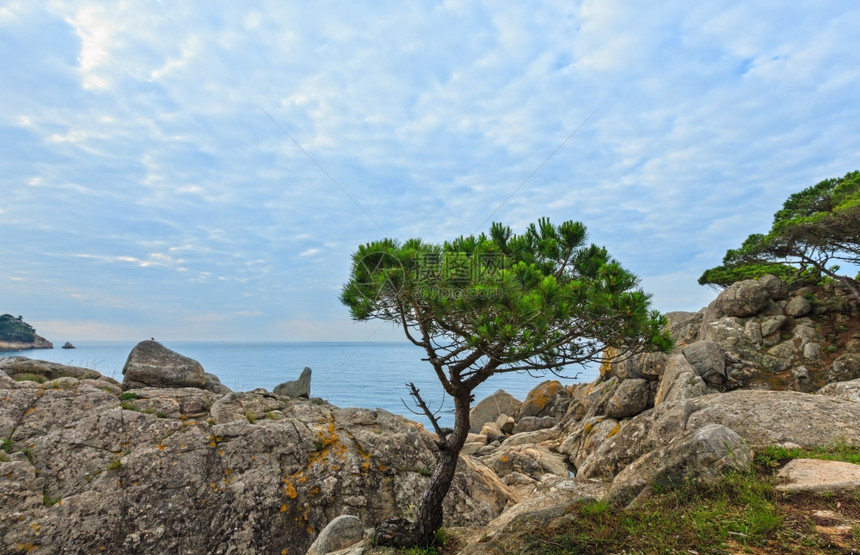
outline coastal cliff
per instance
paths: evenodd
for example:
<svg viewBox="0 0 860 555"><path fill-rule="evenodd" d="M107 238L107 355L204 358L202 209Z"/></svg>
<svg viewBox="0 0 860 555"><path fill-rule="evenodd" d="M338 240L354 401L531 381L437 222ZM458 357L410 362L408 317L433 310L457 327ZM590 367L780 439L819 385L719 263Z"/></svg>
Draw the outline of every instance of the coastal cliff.
<svg viewBox="0 0 860 555"><path fill-rule="evenodd" d="M13 351L35 349L53 349L53 344L44 338L36 334L34 328L22 320L21 316L15 317L9 314L4 314L0 316L0 351Z"/></svg>
<svg viewBox="0 0 860 555"><path fill-rule="evenodd" d="M123 384L91 370L15 357L0 358L0 507L0 552L50 552L327 553L353 544L349 554L391 553L373 548L361 534L391 516L411 517L434 463L435 436L416 423L380 410L336 408L321 400L280 395L261 389L243 393L229 391L195 362L152 341L140 343L125 366ZM705 310L669 315L669 326L678 346L673 353L642 355L605 364L596 382L569 386L553 380L538 384L522 403L501 391L473 407L470 433L445 505L445 528L457 527L459 553L605 553L593 537L555 549L571 539L563 532L587 516L584 507L608 507L629 519L657 492L713 487L725 474L754 472L753 454L775 447L788 451L860 446L860 305L837 283L790 291L777 278L767 277L730 286ZM828 519L849 515L847 536L804 536L803 542L841 541L856 549L860 500L839 496ZM840 487L858 492L860 485L840 469ZM343 514L352 531L333 531L328 524L344 523ZM761 553L781 552L778 544Z"/></svg>

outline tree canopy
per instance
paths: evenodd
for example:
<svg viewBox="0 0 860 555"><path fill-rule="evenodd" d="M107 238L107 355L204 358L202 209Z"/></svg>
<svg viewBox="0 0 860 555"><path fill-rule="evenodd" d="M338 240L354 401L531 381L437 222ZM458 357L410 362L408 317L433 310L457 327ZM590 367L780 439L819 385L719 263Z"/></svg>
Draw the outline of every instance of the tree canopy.
<svg viewBox="0 0 860 555"><path fill-rule="evenodd" d="M771 230L767 234L751 234L739 248L727 251L722 265L705 271L698 283L725 286L739 280L773 273L790 282L808 280L822 275L844 282L860 300L860 285L855 277L840 272L841 264L860 265L860 172L853 171L840 178L827 179L787 198L781 209L775 213Z"/></svg>
<svg viewBox="0 0 860 555"><path fill-rule="evenodd" d="M439 437L440 458L422 502L410 541L427 542L441 522L441 502L449 486L459 452L469 430L469 411L473 389L496 373L519 371L560 373L566 366L601 360L608 345L620 353L670 349L672 343L660 314L650 309L650 297L638 288L638 279L609 256L605 248L586 244L587 234L584 224L568 221L556 226L543 218L518 235L499 223L492 224L489 235L460 237L440 245L413 239L401 243L389 238L360 246L353 255L350 279L343 288L341 299L356 320L378 319L399 325L410 342L421 348L445 391L455 400L455 427Z"/></svg>

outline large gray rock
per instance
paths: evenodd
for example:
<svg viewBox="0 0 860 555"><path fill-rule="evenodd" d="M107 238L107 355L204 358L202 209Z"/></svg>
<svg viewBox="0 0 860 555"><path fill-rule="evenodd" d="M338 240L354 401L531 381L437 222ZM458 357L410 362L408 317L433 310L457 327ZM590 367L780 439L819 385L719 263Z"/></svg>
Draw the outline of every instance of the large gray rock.
<svg viewBox="0 0 860 555"><path fill-rule="evenodd" d="M691 343L697 340L706 308L695 313L678 311L666 313L665 316L668 321L668 328L672 337L675 341L676 345L683 346Z"/></svg>
<svg viewBox="0 0 860 555"><path fill-rule="evenodd" d="M273 389L273 393L280 396L295 397L310 398L311 384L311 377L312 371L309 367L305 367L297 380L289 381L280 384Z"/></svg>
<svg viewBox="0 0 860 555"><path fill-rule="evenodd" d="M306 555L325 555L351 546L361 541L364 535L364 531L361 520L354 516L350 515L343 515L334 519L322 530L317 538L308 550Z"/></svg>
<svg viewBox="0 0 860 555"><path fill-rule="evenodd" d="M512 550L496 546L493 539L514 520L526 520L533 522L537 519L549 519L568 514L572 505L579 502L602 501L609 495L603 482L568 479L560 479L555 481L545 481L546 486L538 485L537 492L506 510L489 524L482 533L481 542L468 545L459 555L482 555L508 553Z"/></svg>
<svg viewBox="0 0 860 555"><path fill-rule="evenodd" d="M548 428L551 428L558 423L558 418L550 416L541 417L527 416L516 422L511 431L513 434L518 435Z"/></svg>
<svg viewBox="0 0 860 555"><path fill-rule="evenodd" d="M569 477L569 472L565 456L552 451L545 447L530 445L522 445L510 446L502 445L490 455L483 456L479 459L499 476L503 477L513 472L517 472L539 480L544 474L551 474L562 477Z"/></svg>
<svg viewBox="0 0 860 555"><path fill-rule="evenodd" d="M860 378L860 354L850 353L846 353L836 358L833 362L828 377L828 382L836 382L849 381Z"/></svg>
<svg viewBox="0 0 860 555"><path fill-rule="evenodd" d="M794 296L789 300L784 309L787 314L792 317L797 318L805 316L811 312L812 306L808 300L801 296Z"/></svg>
<svg viewBox="0 0 860 555"><path fill-rule="evenodd" d="M707 385L716 388L724 388L726 383L725 357L718 344L710 341L698 341L684 348L683 353L685 358Z"/></svg>
<svg viewBox="0 0 860 555"><path fill-rule="evenodd" d="M850 381L831 383L819 389L818 394L830 396L844 399L860 403L860 379L856 379Z"/></svg>
<svg viewBox="0 0 860 555"><path fill-rule="evenodd" d="M126 389L149 387L163 388L176 387L190 387L203 388L207 382L205 371L199 362L175 352L152 340L146 340L137 344L130 353L122 371L124 377L122 386Z"/></svg>
<svg viewBox="0 0 860 555"><path fill-rule="evenodd" d="M854 445L860 445L860 427L856 426L860 418L860 404L832 397L789 391L769 391L740 390L706 397L692 400L696 409L687 420L687 429L694 429L709 423L721 424L737 432L754 448L761 448L770 445L795 444L805 448L833 445L841 441Z"/></svg>
<svg viewBox="0 0 860 555"><path fill-rule="evenodd" d="M204 407L211 392L189 393L182 389L138 389L136 398L121 401L116 394L81 382L74 388L17 387L0 389L0 437L9 439L11 453L0 456L0 553L18 553L22 545L39 545L44 552L99 553L101 545L116 553L268 553L304 554L319 531L337 516L352 513L372 528L392 514L401 514L423 494L436 458L435 436L416 424L383 411L336 408L312 401L279 398L260 390L235 396L222 408L239 410L239 418L216 423L210 412L195 416L182 413ZM446 526L483 526L518 497L484 466L462 457L444 506ZM160 399L165 407L178 407L179 419L132 408L134 403L154 403Z"/></svg>
<svg viewBox="0 0 860 555"><path fill-rule="evenodd" d="M671 357L668 362L655 397L654 404L656 406L664 402L696 397L706 395L711 392L701 377L683 354L676 354Z"/></svg>
<svg viewBox="0 0 860 555"><path fill-rule="evenodd" d="M645 379L626 379L620 383L614 394L606 404L605 413L609 418L618 419L629 417L638 414L647 408L650 390L649 381Z"/></svg>
<svg viewBox="0 0 860 555"><path fill-rule="evenodd" d="M710 424L719 424L732 430L742 437L751 448L757 449L772 445L794 444L804 448L835 445L838 441L860 446L860 428L856 424L860 416L860 404L846 399L788 391L735 390L730 392L663 403L631 419L612 437L603 442L581 465L577 475L584 478L610 480L628 465L647 453L671 443L681 436Z"/></svg>
<svg viewBox="0 0 860 555"><path fill-rule="evenodd" d="M558 448L559 452L568 455L568 461L577 471L586 459L605 441L617 434L620 429L620 425L618 421L601 416L590 418L576 423L564 439Z"/></svg>
<svg viewBox="0 0 860 555"><path fill-rule="evenodd" d="M666 362L669 357L663 353L643 353L632 356L625 356L613 361L611 365L612 374L616 376L620 381L631 379L638 379L642 378L650 380L656 380L662 375Z"/></svg>
<svg viewBox="0 0 860 555"><path fill-rule="evenodd" d="M647 496L655 487L675 488L688 484L703 485L715 483L726 470L749 471L754 455L745 442L737 433L719 424L708 424L676 439L667 446L649 452L624 468L613 480L610 490L610 497L624 506L630 504L643 495Z"/></svg>
<svg viewBox="0 0 860 555"><path fill-rule="evenodd" d="M502 414L512 415L516 414L521 404L521 402L503 390L499 389L491 395L476 404L470 411L470 431L474 433L480 432L483 425L488 422L495 422L498 417Z"/></svg>
<svg viewBox="0 0 860 555"><path fill-rule="evenodd" d="M0 370L13 379L17 376L28 374L39 376L47 381L63 377L70 377L78 379L104 379L116 382L103 376L96 370L80 367L68 366L53 362L32 359L22 356L0 357Z"/></svg>
<svg viewBox="0 0 860 555"><path fill-rule="evenodd" d="M765 288L770 296L774 300L781 300L786 298L789 293L788 285L778 277L771 274L760 277L758 281L761 286Z"/></svg>
<svg viewBox="0 0 860 555"><path fill-rule="evenodd" d="M726 316L737 317L748 317L756 314L766 307L771 299L767 289L755 280L745 280L734 283L723 291L707 308L704 317L704 322L715 320Z"/></svg>

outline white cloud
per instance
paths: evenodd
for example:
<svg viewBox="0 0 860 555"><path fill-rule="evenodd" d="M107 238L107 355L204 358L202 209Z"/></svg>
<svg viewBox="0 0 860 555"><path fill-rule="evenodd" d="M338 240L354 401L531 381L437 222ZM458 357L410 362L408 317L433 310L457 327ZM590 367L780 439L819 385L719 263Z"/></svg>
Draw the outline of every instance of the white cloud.
<svg viewBox="0 0 860 555"><path fill-rule="evenodd" d="M859 10L839 3L776 5L762 1L733 5L669 2L654 7L626 1L547 2L538 6L462 4L363 6L349 4L298 6L257 3L239 6L179 5L167 11L144 4L105 4L69 0L42 7L7 2L0 14L10 51L0 101L11 109L0 120L0 140L6 154L0 183L4 196L0 250L5 265L30 271L43 290L72 290L93 302L100 288L110 291L110 305L143 310L139 298L150 298L153 312L187 304L193 313L257 311L262 332L285 315L322 314L334 320L346 318L333 293L345 279L351 253L361 243L390 235L441 241L473 230L517 189L492 218L520 229L540 216L584 220L594 239L643 276L662 308L692 308L710 292L694 283L699 274L747 234L768 226L770 216L789 193L858 167L859 112L854 85L860 77ZM599 112L531 178L523 182L597 106ZM0 292L0 299L27 298L23 283L10 281L17 289ZM260 109L261 105L314 159L310 160ZM63 298L51 310L88 310ZM156 274L165 293L152 290Z"/></svg>

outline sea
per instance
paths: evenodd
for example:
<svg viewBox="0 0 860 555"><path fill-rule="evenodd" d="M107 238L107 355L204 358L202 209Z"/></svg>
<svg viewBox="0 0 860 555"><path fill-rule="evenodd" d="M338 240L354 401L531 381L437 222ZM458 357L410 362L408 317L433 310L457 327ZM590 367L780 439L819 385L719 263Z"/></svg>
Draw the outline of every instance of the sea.
<svg viewBox="0 0 860 555"><path fill-rule="evenodd" d="M201 363L206 372L215 374L224 385L237 392L263 388L270 391L280 383L298 378L304 367L312 368L311 394L341 408L354 407L384 410L407 417L429 427L429 420L422 414L413 414L418 410L409 394L406 384L412 381L443 427L453 425L453 402L443 391L430 364L422 360L423 350L409 343L395 342L161 342L164 346ZM136 342L114 342L82 341L75 343L75 349L48 349L0 352L0 356L20 356L93 369L122 382L122 369ZM480 401L500 388L521 401L541 380L556 379L553 375L513 372L494 375L474 390L475 400ZM593 381L597 376L597 369L571 367L566 371L569 376L582 372L576 380L564 380L565 385Z"/></svg>

